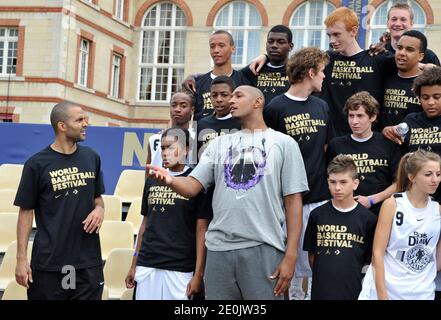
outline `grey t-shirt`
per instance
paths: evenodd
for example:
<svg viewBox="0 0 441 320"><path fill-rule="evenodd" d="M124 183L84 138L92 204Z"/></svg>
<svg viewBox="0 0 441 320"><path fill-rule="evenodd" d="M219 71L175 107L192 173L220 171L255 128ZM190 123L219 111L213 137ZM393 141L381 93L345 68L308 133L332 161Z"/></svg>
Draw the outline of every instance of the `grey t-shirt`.
<svg viewBox="0 0 441 320"><path fill-rule="evenodd" d="M286 236L283 227L285 220L283 197L291 194L308 191L308 185L303 160L297 142L285 134L268 129L264 131L251 133L242 130L236 133L218 137L210 143L202 155L199 163L190 175L199 181L205 189L215 184L213 200L213 219L210 224L206 236L206 245L209 250L216 251L225 251L253 247L264 243L272 246L281 251L285 251Z"/></svg>

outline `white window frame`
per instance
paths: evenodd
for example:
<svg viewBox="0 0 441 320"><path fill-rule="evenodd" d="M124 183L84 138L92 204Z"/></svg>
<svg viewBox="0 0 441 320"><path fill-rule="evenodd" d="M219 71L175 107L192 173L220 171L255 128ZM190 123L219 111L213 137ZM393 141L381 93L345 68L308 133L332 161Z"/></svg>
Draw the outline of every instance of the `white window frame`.
<svg viewBox="0 0 441 320"><path fill-rule="evenodd" d="M78 77L78 84L82 86L87 87L88 79L88 75L90 48L91 44L89 40L82 38L80 40L79 56ZM83 48L83 44L87 44L84 50Z"/></svg>
<svg viewBox="0 0 441 320"><path fill-rule="evenodd" d="M323 23L327 17L332 11L328 12L328 5L332 6L334 11L336 9L333 4L325 0L322 5L322 25L310 25L310 11L311 3L308 1L301 4L301 6L297 7L290 18L289 23L289 27L292 31L294 33L302 30L304 34L303 39L303 43L299 45L300 44L295 43L293 36L294 48L293 52L301 48L308 47L308 31L321 31L320 49L325 50L329 50L329 42L328 37L326 31L326 27ZM293 25L293 20L298 10L304 6L306 6L305 11L305 25L301 26L297 26Z"/></svg>
<svg viewBox="0 0 441 320"><path fill-rule="evenodd" d="M233 68L237 69L245 66L251 61L247 61L248 55L248 42L249 32L256 31L261 31L262 27L262 18L260 13L254 5L247 2L241 1L232 1L227 4L219 10L214 20L214 30L225 30L232 34L236 31L244 32L243 43L243 50L241 59L241 63L233 63ZM233 26L233 3L245 3L245 20L243 26ZM249 26L250 20L250 10L251 6L255 9L260 18L260 25L256 26ZM217 21L220 15L224 10L228 10L228 25L217 25ZM256 57L260 51L260 35L258 36L259 42L257 46L258 49ZM237 57L237 52L232 55Z"/></svg>
<svg viewBox="0 0 441 320"><path fill-rule="evenodd" d="M3 52L1 69L2 69L0 76L14 76L16 75L17 65L18 43L18 37L19 39L18 32L18 27L0 27L0 29L4 30L6 34L2 37L0 37L0 42L3 42ZM14 64L10 65L8 65L8 56L9 48L12 43L16 43L17 49L16 47L15 53L16 51L15 57L12 57L12 61L16 60L15 61L15 66ZM17 30L16 32L17 36L10 36L10 30L13 30L11 29ZM12 67L13 65L15 68L15 72L8 73L8 67Z"/></svg>
<svg viewBox="0 0 441 320"><path fill-rule="evenodd" d="M187 31L187 26L176 26L176 13L178 9L185 15L185 13L176 4L172 3L172 26L160 26L160 17L161 9L163 4L170 4L170 2L164 1L152 6L144 15L141 26L140 39L138 69L137 101L142 102L155 102L162 103L169 102L173 93L172 91L173 81L173 73L174 69L180 69L184 70L185 66L185 55L183 63L174 63L174 54L175 32L180 31ZM169 59L168 63L157 63L159 42L159 33L162 31L166 31L170 32L170 44ZM142 60L143 44L144 32L148 32L150 31L154 31L153 63L143 63ZM141 76L143 67L152 69L151 99L146 100L140 99L141 89ZM162 69L167 68L168 70L166 99L162 100L160 99L156 99L157 75L158 69ZM144 26L144 22L149 12L155 8L156 6L155 26ZM185 53L186 40L184 40L184 51Z"/></svg>
<svg viewBox="0 0 441 320"><path fill-rule="evenodd" d="M120 20L123 20L124 18L124 10L125 0L115 0L115 17Z"/></svg>
<svg viewBox="0 0 441 320"><path fill-rule="evenodd" d="M384 6L388 6L386 11L387 13L395 1L391 0L386 0L378 6L374 12L370 21L368 36L368 44L377 43L380 39L373 39L373 31L381 30L382 32L387 31L387 23L386 19L382 24L374 24L376 16L380 9L383 9ZM424 20L423 24L419 23L416 25L414 16L414 23L412 29L416 29L424 33L427 22L427 17L422 7L415 1L407 0L407 3L412 6L415 12L415 6L419 8L423 14Z"/></svg>
<svg viewBox="0 0 441 320"><path fill-rule="evenodd" d="M111 89L110 96L114 97L115 98L119 98L120 90L121 65L123 57L121 55L113 53L112 58L112 64L111 85Z"/></svg>

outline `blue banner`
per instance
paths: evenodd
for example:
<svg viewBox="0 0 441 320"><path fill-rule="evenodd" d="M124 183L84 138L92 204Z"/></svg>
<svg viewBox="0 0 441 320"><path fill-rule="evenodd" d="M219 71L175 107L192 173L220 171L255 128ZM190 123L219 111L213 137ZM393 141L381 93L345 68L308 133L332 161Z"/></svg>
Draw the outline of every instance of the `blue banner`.
<svg viewBox="0 0 441 320"><path fill-rule="evenodd" d="M357 40L359 44L362 48L365 48L366 44L367 19L368 11L368 1L370 0L343 0L342 5L351 9L356 12L356 13L359 18L360 25L359 30L357 37Z"/></svg>
<svg viewBox="0 0 441 320"><path fill-rule="evenodd" d="M148 151L148 140L151 134L158 132L159 129L132 128L116 127L106 127L90 126L87 130L87 139L80 144L89 146L97 152L101 158L106 194L113 194L116 186L117 181L122 170L129 169L144 170ZM0 123L0 164L7 163L13 163L22 164L31 156L51 144L54 139L53 128L49 125L5 123Z"/></svg>

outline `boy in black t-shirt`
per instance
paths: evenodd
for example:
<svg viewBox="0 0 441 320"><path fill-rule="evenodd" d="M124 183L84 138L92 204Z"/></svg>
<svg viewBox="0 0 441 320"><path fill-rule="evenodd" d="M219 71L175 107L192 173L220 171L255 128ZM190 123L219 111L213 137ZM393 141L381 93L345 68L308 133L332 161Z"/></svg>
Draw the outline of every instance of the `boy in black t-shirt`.
<svg viewBox="0 0 441 320"><path fill-rule="evenodd" d="M215 139L217 136L225 134L233 133L241 129L240 122L230 114L230 109L231 107L229 102L232 96L235 86L234 80L227 76L218 76L212 81L210 98L214 109L214 114L203 118L197 122L197 137L198 159L199 159L209 142Z"/></svg>
<svg viewBox="0 0 441 320"><path fill-rule="evenodd" d="M333 136L330 113L327 103L318 97L310 95L314 92L320 92L324 76L323 71L330 58L326 53L317 48L310 47L299 50L288 60L287 71L291 85L288 91L284 94L274 98L264 109L264 118L268 127L286 134L292 137L298 143L305 166L310 191L303 195L303 236L310 211L322 204L330 198L326 183L326 169L325 150ZM302 282L303 278L311 278L307 254L302 249L302 242L300 241L295 273L289 293L291 299L309 299L309 295L303 293Z"/></svg>
<svg viewBox="0 0 441 320"><path fill-rule="evenodd" d="M138 235L138 240L130 271L126 278L126 284L128 288L133 288L136 280L136 300L185 300L201 292L205 265L205 234L207 230L209 221L212 217L211 198L202 192L194 198L189 199L178 194L169 187L162 184L153 179L147 179L145 184L141 212L144 217ZM178 128L170 128L163 132L161 138L161 148L164 168L174 176L186 177L192 171L186 164L186 160L189 150L189 130Z"/></svg>
<svg viewBox="0 0 441 320"><path fill-rule="evenodd" d="M375 215L354 200L353 193L357 188L359 183L357 168L351 157L346 155L339 155L330 162L327 172L328 176L327 181L332 197L330 201L312 211L306 229L304 240L303 250L308 251L312 272L312 285L311 300L356 300L361 290L362 276L361 272L364 265L368 264L371 258L372 244L375 229L376 219Z"/></svg>
<svg viewBox="0 0 441 320"><path fill-rule="evenodd" d="M393 4L390 8L387 15L387 28L390 32L390 42L386 44L385 49L394 54L395 54L397 47L398 42L403 33L413 28L414 13L412 8L409 4L401 2ZM439 66L440 62L436 54L432 50L428 49L427 50L422 61L423 64L431 63Z"/></svg>
<svg viewBox="0 0 441 320"><path fill-rule="evenodd" d="M50 119L55 132L55 140L51 145L34 155L26 161L14 204L20 207L17 231L17 252L16 281L28 289L28 300L55 300L87 299L100 300L104 285L99 233L104 216L104 205L101 195L104 191L101 169L100 158L92 149L76 144L85 139L88 122L86 115L80 106L69 102L63 102L56 105L51 112ZM31 264L27 260L27 246L32 227L33 213L35 213L37 229L33 245Z"/></svg>
<svg viewBox="0 0 441 320"><path fill-rule="evenodd" d="M412 152L420 148L437 153L441 155L441 67L435 67L425 71L415 79L413 89L415 95L419 98L424 112L414 113L409 114L402 120L409 126L409 131L404 138L399 135L397 131L397 126L386 127L383 131L384 136L390 140L402 146L403 153ZM441 203L441 187L439 187L433 196L435 200Z"/></svg>
<svg viewBox="0 0 441 320"><path fill-rule="evenodd" d="M395 54L395 61L399 72L388 77L385 83L385 89L381 119L382 127L392 126L400 123L406 115L414 112L418 112L422 111L420 102L412 91L412 86L415 79L420 72L419 65L425 54L427 47L427 39L421 32L414 30L404 32L398 42Z"/></svg>
<svg viewBox="0 0 441 320"><path fill-rule="evenodd" d="M211 35L209 40L210 50L210 55L213 61L213 70L201 75L190 76L184 81L183 86L191 91L195 93L196 98L194 114L194 120L199 120L209 115L212 115L214 111L210 96L211 83L217 76L224 75L231 77L237 86L250 84L249 80L240 72L233 69L232 64L232 54L234 53L235 49L234 39L230 33L224 30L217 30Z"/></svg>
<svg viewBox="0 0 441 320"><path fill-rule="evenodd" d="M257 75L252 72L249 65L240 70L250 82L254 86L263 92L265 99L265 105L268 105L273 98L284 93L289 89L290 85L287 73L286 66L289 55L293 47L291 30L287 27L283 25L276 25L270 29L267 36L266 47L266 52L268 60Z"/></svg>
<svg viewBox="0 0 441 320"><path fill-rule="evenodd" d="M356 13L350 9L345 7L340 7L332 12L325 20L326 29L330 44L333 50L327 52L330 56L330 62L325 69L326 76L320 96L327 102L330 108L334 126L337 136L341 136L351 132L345 115L343 111L344 106L348 98L354 94L364 90L370 93L381 105L384 92L384 80L385 76L395 73L396 69L392 54L385 54L371 55L369 50L362 50L357 42L356 37L359 27L359 22Z"/></svg>
<svg viewBox="0 0 441 320"><path fill-rule="evenodd" d="M339 154L343 154L351 156L356 163L360 176L360 183L355 193L356 195L355 199L364 206L378 215L381 204L384 200L392 195L396 189L394 179L401 155L398 147L386 139L379 133L372 130L372 125L377 118L379 111L378 103L367 91L362 91L349 98L344 108L352 134L335 138L330 142L327 153L327 157L329 161Z"/></svg>
<svg viewBox="0 0 441 320"><path fill-rule="evenodd" d="M171 127L177 127L189 130L191 139L195 139L195 131L190 124L194 108L195 99L192 93L188 91L178 91L173 94L170 101L170 121ZM160 166L162 166L161 147L161 132L149 136L149 145L146 164L150 164ZM197 160L193 161L193 157L189 157L189 164L195 164ZM146 169L146 177L148 176L148 172Z"/></svg>

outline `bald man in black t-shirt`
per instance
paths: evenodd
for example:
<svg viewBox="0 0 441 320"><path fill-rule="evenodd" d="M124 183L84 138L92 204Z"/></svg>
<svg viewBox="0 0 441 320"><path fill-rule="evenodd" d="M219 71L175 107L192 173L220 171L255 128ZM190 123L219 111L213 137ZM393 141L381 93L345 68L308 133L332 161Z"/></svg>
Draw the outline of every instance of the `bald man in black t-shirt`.
<svg viewBox="0 0 441 320"><path fill-rule="evenodd" d="M101 196L104 192L104 188L99 155L88 147L77 145L85 139L88 122L86 115L80 106L69 102L63 102L56 105L51 112L51 123L55 132L55 139L53 143L26 161L14 204L20 207L17 230L17 252L16 281L28 289L28 300L70 300L74 299L101 300L104 282L99 234L98 233L104 218L104 204ZM27 247L35 213L37 231L33 244L31 263L27 259Z"/></svg>

